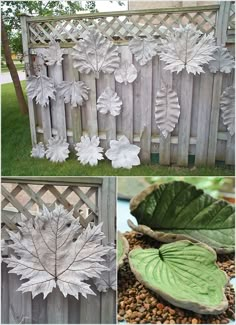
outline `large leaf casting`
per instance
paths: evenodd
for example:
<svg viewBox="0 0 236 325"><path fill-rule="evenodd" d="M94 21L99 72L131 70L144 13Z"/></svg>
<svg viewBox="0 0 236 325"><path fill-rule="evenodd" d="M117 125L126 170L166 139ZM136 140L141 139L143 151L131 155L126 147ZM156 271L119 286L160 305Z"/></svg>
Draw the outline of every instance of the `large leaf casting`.
<svg viewBox="0 0 236 325"><path fill-rule="evenodd" d="M118 253L117 251L118 256L117 259L118 267L121 267L123 265L124 261L125 258L129 251L129 244L126 238L119 232L118 233Z"/></svg>
<svg viewBox="0 0 236 325"><path fill-rule="evenodd" d="M39 75L41 76L32 76L28 78L27 83L27 93L30 99L36 99L36 104L40 104L43 108L49 105L49 98L55 100L55 92L56 92L53 79L43 75Z"/></svg>
<svg viewBox="0 0 236 325"><path fill-rule="evenodd" d="M87 73L94 72L96 78L99 78L99 73L101 72L110 74L116 70L119 66L120 59L118 51L118 47L113 45L112 42L105 38L100 32L93 28L87 31L82 34L83 39L79 41L74 47L74 51L72 52L73 62L74 67L82 73L89 74Z"/></svg>
<svg viewBox="0 0 236 325"><path fill-rule="evenodd" d="M166 138L174 129L178 121L180 113L180 108L178 100L177 93L167 86L163 86L160 90L161 91L157 91L156 99L155 112L155 117L156 123L161 132L162 135Z"/></svg>
<svg viewBox="0 0 236 325"><path fill-rule="evenodd" d="M157 41L153 38L151 37L147 38L143 38L137 37L132 39L129 43L129 47L137 62L142 66L146 64L151 60L153 56L157 55L158 50L158 46Z"/></svg>
<svg viewBox="0 0 236 325"><path fill-rule="evenodd" d="M108 270L106 271L102 271L101 276L97 278L94 279L94 282L99 292L107 292L110 287L112 290L116 290L116 250L112 245L109 251L104 258L106 260L105 261L101 263L106 266Z"/></svg>
<svg viewBox="0 0 236 325"><path fill-rule="evenodd" d="M139 248L132 250L129 254L129 261L131 269L137 279L147 287L155 292L173 305L199 313L206 314L217 314L221 313L227 309L228 303L224 293L224 288L227 283L227 277L225 273L219 269L216 263L216 254L209 246L202 244L194 244L188 241L179 241L174 243L164 245L159 249L143 249Z"/></svg>
<svg viewBox="0 0 236 325"><path fill-rule="evenodd" d="M59 43L54 40L49 43L49 47L46 49L41 49L41 53L45 61L46 65L51 66L55 64L60 65L62 64L63 58L64 57L62 57L65 51L65 50L60 48L60 43Z"/></svg>
<svg viewBox="0 0 236 325"><path fill-rule="evenodd" d="M69 143L65 142L67 141L61 137L57 136L53 137L48 140L47 149L45 153L46 153L46 158L53 162L60 163L65 161L69 156Z"/></svg>
<svg viewBox="0 0 236 325"><path fill-rule="evenodd" d="M219 253L234 252L234 207L223 200L216 200L191 184L180 181L170 182L159 186L155 184L143 191L132 199L130 205L131 213L137 219L139 226L135 226L130 220L129 225L135 230L146 234L162 242L171 242L179 240L186 239L196 242L203 242L214 248Z"/></svg>
<svg viewBox="0 0 236 325"><path fill-rule="evenodd" d="M228 48L220 47L216 49L213 56L214 60L210 61L209 64L209 68L210 72L215 73L219 71L225 73L230 73L234 66L235 65L233 56L230 53L227 49Z"/></svg>
<svg viewBox="0 0 236 325"><path fill-rule="evenodd" d="M66 104L70 103L72 107L82 106L84 100L85 101L88 100L88 93L89 89L83 81L62 81L57 87L57 91L59 96L64 98L64 101Z"/></svg>
<svg viewBox="0 0 236 325"><path fill-rule="evenodd" d="M229 86L231 87L226 88L222 94L221 97L220 102L220 106L222 113L221 115L223 120L223 124L227 126L227 130L228 130L231 136L233 136L235 133L235 89L233 86Z"/></svg>
<svg viewBox="0 0 236 325"><path fill-rule="evenodd" d="M107 87L103 93L99 96L97 103L97 109L100 113L105 114L109 113L114 116L116 116L120 114L122 103L121 99L119 97L116 92L115 92L109 87Z"/></svg>
<svg viewBox="0 0 236 325"><path fill-rule="evenodd" d="M187 25L176 28L171 32L167 32L166 39L161 39L160 54L160 59L167 63L164 69L179 73L182 70L186 69L188 73L199 74L203 72L202 66L207 63L213 59L213 54L216 48L214 39L213 32L207 35L205 33L202 37L202 33L198 30L196 26L191 25Z"/></svg>
<svg viewBox="0 0 236 325"><path fill-rule="evenodd" d="M101 245L101 240L105 237L101 230L102 224L92 227L90 224L84 231L80 225L79 220L74 218L72 212L68 213L62 206L56 206L55 210L50 212L44 207L42 214L33 219L20 223L19 232L15 232L9 231L11 239L14 243L8 246L14 249L16 255L3 260L12 268L9 272L21 275L21 279L28 279L29 281L23 283L17 290L24 292L30 291L34 297L43 292L44 298L57 286L65 297L69 294L78 299L78 293L80 293L85 297L89 294L95 294L90 288L90 286L84 281L90 278L99 277L102 271L108 270L105 266L100 263L104 261L102 257L108 252L109 248Z"/></svg>

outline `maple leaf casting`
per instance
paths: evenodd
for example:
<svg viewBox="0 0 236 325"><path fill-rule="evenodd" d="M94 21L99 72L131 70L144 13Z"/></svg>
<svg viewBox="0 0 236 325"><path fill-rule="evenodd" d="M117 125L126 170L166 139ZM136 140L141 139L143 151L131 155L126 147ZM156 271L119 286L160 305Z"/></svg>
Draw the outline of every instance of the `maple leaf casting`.
<svg viewBox="0 0 236 325"><path fill-rule="evenodd" d="M39 75L41 76L32 76L28 78L27 87L27 93L30 99L36 99L36 104L40 104L43 108L49 105L49 98L55 100L55 92L56 92L53 79L43 75Z"/></svg>
<svg viewBox="0 0 236 325"><path fill-rule="evenodd" d="M101 230L102 223L96 226L89 225L83 230L78 219L73 218L72 211L68 213L62 206L56 206L52 213L44 206L41 215L21 223L19 227L19 232L8 231L11 239L14 243L8 246L14 250L16 255L4 259L9 268L13 268L8 272L21 275L21 279L29 279L19 287L17 291L28 292L32 292L33 299L38 294L43 293L44 298L57 286L65 297L69 294L78 299L78 293L81 293L85 298L88 294L95 295L88 284L84 281L90 278L98 278L102 272L108 269L100 262L104 261L103 256L109 251L110 247L106 247L101 244L101 240L105 237Z"/></svg>

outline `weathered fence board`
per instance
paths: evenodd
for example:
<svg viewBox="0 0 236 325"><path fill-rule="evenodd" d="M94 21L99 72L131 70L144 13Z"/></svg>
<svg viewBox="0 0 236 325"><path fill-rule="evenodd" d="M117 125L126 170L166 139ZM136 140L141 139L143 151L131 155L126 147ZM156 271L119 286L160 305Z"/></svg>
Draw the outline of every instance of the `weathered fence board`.
<svg viewBox="0 0 236 325"><path fill-rule="evenodd" d="M21 213L29 218L35 215L44 203L49 209L56 203L63 204L66 209L71 210L74 206L74 215L76 218L80 217L81 225L85 226L90 222L98 223L103 222L103 231L106 237L104 244L115 242L116 188L115 178L86 178L76 177L72 180L69 178L35 178L24 178L10 179L2 178L2 210L3 222L10 218L9 222L4 225L8 229L15 229L15 224L20 217ZM97 294L96 296L88 295L87 300L79 294L79 301L71 296L65 298L57 288L44 300L42 293L33 299L30 293L23 293L15 290L20 286L21 281L17 275L8 273L5 263L2 263L2 308L1 323L6 324L10 323L15 324L73 324L86 323L93 324L108 323L110 324L115 323L116 312L115 291L109 289L107 293L99 293L92 281L88 282L91 286L91 289ZM31 208L30 212L26 207ZM87 215L83 212L88 211Z"/></svg>
<svg viewBox="0 0 236 325"><path fill-rule="evenodd" d="M104 149L108 149L110 140L119 138L124 135L141 148L140 157L142 162L150 162L152 153L159 154L159 163L165 165L176 164L187 167L189 160L189 154L195 156L196 165L214 165L217 160L222 160L227 164L234 164L232 151L234 139L228 135L228 131L222 123L221 114L219 114L219 97L225 85L231 83L233 73L224 75L220 77L214 76L206 69L204 76L188 74L184 71L178 74L174 73L167 78L172 79L173 89L177 92L181 111L178 123L172 133L164 140L156 125L154 116L156 91L161 84L161 77L167 75L163 65L157 55L143 67L138 64L129 50L128 41L137 36L145 37L149 35L157 39L167 33L160 28L165 25L169 31L181 23L191 23L197 25L200 30L205 33L215 32L216 44L226 44L232 53L234 8L232 4L221 1L220 5L162 9L119 13L89 14L54 17L22 17L22 28L27 32L23 34L24 51L27 65L31 62L31 58L36 48L47 48L53 34L65 50L64 59L61 67L48 67L48 75L54 77L56 84L62 80L62 70L64 80L83 80L90 89L89 98L82 106L71 110L70 106L57 101L51 101L50 109L46 112L29 101L32 144L40 141L42 134L45 142L51 134L59 134L67 139L73 149L73 143L78 142L82 135L99 136ZM79 74L77 70L73 68L73 60L71 56L72 48L81 37L82 31L87 30L93 23L105 37L118 45L121 63L134 64L138 71L138 76L132 84L121 84L114 81L114 74L108 75L100 73L100 79L95 79L94 73L86 74ZM108 85L116 91L123 103L120 115L115 117L97 112L96 105L98 98ZM222 89L219 83L222 77ZM53 31L52 36L48 29ZM56 76L54 69L58 71ZM209 127L203 127L202 120L204 125ZM172 22L167 24L167 20Z"/></svg>

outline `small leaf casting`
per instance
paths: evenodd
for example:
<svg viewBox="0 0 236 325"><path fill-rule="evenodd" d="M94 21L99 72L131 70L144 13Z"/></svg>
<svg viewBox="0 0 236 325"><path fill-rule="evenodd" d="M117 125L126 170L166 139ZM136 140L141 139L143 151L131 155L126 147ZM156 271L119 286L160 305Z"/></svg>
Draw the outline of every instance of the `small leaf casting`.
<svg viewBox="0 0 236 325"><path fill-rule="evenodd" d="M221 115L223 120L223 124L227 126L227 130L228 130L231 136L233 136L235 133L235 89L233 86L229 86L231 87L226 88L223 93L222 93L220 102L220 106L222 113Z"/></svg>
<svg viewBox="0 0 236 325"><path fill-rule="evenodd" d="M213 32L207 35L205 33L202 37L202 33L198 30L196 26L188 24L189 25L177 27L171 32L167 32L166 39L161 39L160 54L160 59L166 63L165 70L169 70L172 72L176 72L178 73L186 68L187 73L199 74L203 72L202 66L210 62L213 58L213 54L216 48L214 39Z"/></svg>
<svg viewBox="0 0 236 325"><path fill-rule="evenodd" d="M129 47L137 62L142 66L149 62L152 58L152 57L157 55L158 50L158 46L157 41L153 38L151 37L147 38L143 38L137 37L132 39L129 43Z"/></svg>
<svg viewBox="0 0 236 325"><path fill-rule="evenodd" d="M103 156L102 151L103 153L103 148L99 147L99 141L100 143L99 137L93 136L91 139L87 136L82 136L81 138L81 142L76 144L75 146L75 150L77 151L76 155L78 156L78 159L83 165L88 164L91 166L95 166L98 164L98 160L100 160L104 159Z"/></svg>
<svg viewBox="0 0 236 325"><path fill-rule="evenodd" d="M27 93L30 99L36 99L36 104L40 104L43 108L49 105L49 98L55 100L55 92L56 92L53 79L43 75L39 75L41 76L32 76L28 78L27 89Z"/></svg>
<svg viewBox="0 0 236 325"><path fill-rule="evenodd" d="M45 299L48 294L52 292L53 288L58 287L64 296L71 295L78 299L78 293L80 293L86 298L88 294L95 295L88 284L84 281L90 278L96 278L100 276L102 271L106 271L108 268L100 263L104 261L103 257L111 248L102 246L101 241L105 236L101 230L102 224L93 227L89 224L84 231L80 225L79 220L73 217L72 211L68 213L62 206L57 206L51 213L44 206L42 214L35 218L20 223L19 232L15 233L9 230L9 234L13 244L9 245L15 252L17 257L13 256L3 259L11 269L8 273L14 273L21 276L21 279L29 279L18 288L18 291L27 292L32 292L33 298L42 292Z"/></svg>
<svg viewBox="0 0 236 325"><path fill-rule="evenodd" d="M97 104L97 109L100 113L105 114L109 113L114 116L116 116L120 114L121 106L122 106L122 102L117 93L113 91L110 87L107 87L103 93L102 93L98 99Z"/></svg>
<svg viewBox="0 0 236 325"><path fill-rule="evenodd" d="M39 158L41 159L45 157L45 148L43 143L41 142L37 144L32 148L31 155L31 157L35 158Z"/></svg>
<svg viewBox="0 0 236 325"><path fill-rule="evenodd" d="M215 59L209 62L209 68L210 72L215 73L219 71L225 73L230 73L232 69L233 69L235 65L233 56L230 53L227 49L228 48L220 47L215 50L213 57Z"/></svg>
<svg viewBox="0 0 236 325"><path fill-rule="evenodd" d="M46 154L46 158L53 162L64 162L69 156L69 148L68 150L69 144L63 138L56 136L56 137L49 139L47 146Z"/></svg>
<svg viewBox="0 0 236 325"><path fill-rule="evenodd" d="M88 93L89 89L83 81L62 81L57 87L58 94L60 97L64 97L64 101L67 105L67 103L71 103L72 107L82 106L84 100L85 101L88 100Z"/></svg>
<svg viewBox="0 0 236 325"><path fill-rule="evenodd" d="M132 64L130 64L127 62L126 62L122 64L120 68L119 68L114 72L115 80L120 83L124 83L126 86L128 83L132 83L137 77L137 71L136 67Z"/></svg>
<svg viewBox="0 0 236 325"><path fill-rule="evenodd" d="M63 58L64 57L62 57L65 51L64 50L60 48L60 43L59 43L54 40L49 43L49 48L41 50L41 53L46 64L46 65L51 66L55 64L60 65L62 64Z"/></svg>
<svg viewBox="0 0 236 325"><path fill-rule="evenodd" d="M178 101L177 93L167 86L163 86L160 91L157 92L156 98L155 113L155 117L156 123L162 134L165 137L174 130L176 124L177 124L180 113L180 107Z"/></svg>
<svg viewBox="0 0 236 325"><path fill-rule="evenodd" d="M74 46L72 54L74 68L78 69L82 73L88 74L92 71L94 73L96 78L99 78L99 73L101 72L110 74L119 67L120 58L118 51L118 47L113 45L112 42L105 38L100 32L93 28L88 31L86 31L82 34L83 39L78 41L78 43Z"/></svg>

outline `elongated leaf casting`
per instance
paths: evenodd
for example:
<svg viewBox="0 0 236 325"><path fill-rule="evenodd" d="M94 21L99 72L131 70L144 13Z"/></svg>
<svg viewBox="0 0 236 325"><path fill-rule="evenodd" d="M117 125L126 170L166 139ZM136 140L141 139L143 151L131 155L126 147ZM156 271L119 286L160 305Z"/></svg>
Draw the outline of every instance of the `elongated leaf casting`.
<svg viewBox="0 0 236 325"><path fill-rule="evenodd" d="M198 30L196 26L188 24L189 25L177 27L171 32L166 32L166 38L161 40L162 45L160 47L160 59L166 63L165 70L169 70L172 72L176 72L178 73L186 68L187 73L199 74L203 72L202 66L210 62L213 58L213 54L216 49L214 37L213 32L207 35L206 34L202 35L202 33Z"/></svg>
<svg viewBox="0 0 236 325"><path fill-rule="evenodd" d="M178 121L180 113L180 108L178 100L177 93L167 86L163 86L160 90L161 91L157 91L156 99L155 112L155 120L157 125L160 130L161 134L166 138L174 129Z"/></svg>
<svg viewBox="0 0 236 325"><path fill-rule="evenodd" d="M94 73L96 78L99 78L99 73L101 72L110 74L116 70L119 66L120 59L118 51L118 47L112 44L112 42L107 39L98 31L94 28L92 28L88 31L86 31L82 34L83 39L78 41L78 43L74 46L72 54L74 68L78 69L82 73L88 74L92 71Z"/></svg>
<svg viewBox="0 0 236 325"><path fill-rule="evenodd" d="M70 103L72 107L82 106L83 102L88 100L88 93L89 89L83 81L62 81L57 87L57 91L59 96L64 98L64 102L67 104Z"/></svg>
<svg viewBox="0 0 236 325"><path fill-rule="evenodd" d="M129 43L129 47L137 62L142 66L146 64L151 60L152 60L152 57L157 55L158 50L158 46L157 41L153 38L152 37L146 38L134 37Z"/></svg>
<svg viewBox="0 0 236 325"><path fill-rule="evenodd" d="M21 279L29 279L18 288L18 291L27 292L32 292L33 299L38 294L43 293L45 299L54 288L58 287L64 296L71 295L78 299L78 293L81 293L86 298L87 294L96 295L90 288L90 285L85 282L88 278L95 278L100 276L102 271L106 271L107 267L102 264L104 255L108 252L110 248L102 246L101 241L105 236L101 230L102 224L93 227L89 224L83 231L78 219L73 218L72 211L68 213L62 206L56 206L54 210L50 213L44 206L42 214L33 219L20 223L19 232L8 231L13 244L8 246L14 249L16 256L4 259L9 268L13 268L8 272L21 275Z"/></svg>
<svg viewBox="0 0 236 325"><path fill-rule="evenodd" d="M137 227L129 220L130 227L136 231L141 232L163 242L167 243L180 240L187 239L193 242L203 242L215 249L219 253L228 253L234 251L235 226L234 225L234 207L224 200L219 200L215 199L189 183L178 181L164 184L159 186L155 184L149 187L133 198L130 203L131 214L137 219L138 225Z"/></svg>
<svg viewBox="0 0 236 325"><path fill-rule="evenodd" d="M224 293L224 289L228 281L225 273L219 269L216 263L217 256L213 249L203 243L195 244L188 241L179 241L174 243L164 245L159 249L143 249L139 248L132 250L129 254L129 261L131 269L137 279L147 287L155 292L173 305L203 314L219 314L225 311L228 307L228 303Z"/></svg>
<svg viewBox="0 0 236 325"><path fill-rule="evenodd" d="M135 66L134 65L127 62L124 62L121 66L121 67L114 71L115 80L120 83L124 83L126 86L128 83L132 83L137 77L137 70Z"/></svg>
<svg viewBox="0 0 236 325"><path fill-rule="evenodd" d="M230 53L227 48L221 47L220 47L216 49L213 56L214 60L210 61L209 64L209 68L210 72L215 73L219 71L225 73L230 73L234 67L235 65L234 59L233 57Z"/></svg>
<svg viewBox="0 0 236 325"><path fill-rule="evenodd" d="M112 290L116 290L116 250L112 245L108 253L104 256L105 261L100 264L104 265L107 269L107 270L101 272L101 276L94 279L94 282L99 292L107 292L110 287Z"/></svg>
<svg viewBox="0 0 236 325"><path fill-rule="evenodd" d="M220 102L221 114L223 120L223 124L227 126L227 130L228 130L231 136L233 136L235 133L235 88L232 86L230 86L225 89L221 96Z"/></svg>
<svg viewBox="0 0 236 325"><path fill-rule="evenodd" d="M117 258L118 268L122 266L123 266L125 257L126 257L129 251L129 244L126 238L119 232L118 233L118 253L117 251L118 256Z"/></svg>
<svg viewBox="0 0 236 325"><path fill-rule="evenodd" d="M104 159L103 156L103 148L98 146L100 142L99 137L93 136L91 139L87 136L82 136L81 138L81 142L76 144L75 147L77 157L78 155L78 160L84 165L88 164L91 166L96 166L98 163L98 161Z"/></svg>
<svg viewBox="0 0 236 325"><path fill-rule="evenodd" d="M55 100L55 94L56 90L54 86L54 82L53 79L43 75L39 75L41 76L32 76L28 78L27 83L27 94L32 101L35 97L36 103L36 104L40 104L43 108L49 105L49 98Z"/></svg>
<svg viewBox="0 0 236 325"><path fill-rule="evenodd" d="M121 99L119 97L116 92L115 92L109 87L107 87L104 92L100 95L97 101L97 109L100 113L105 114L109 113L114 116L116 116L120 114L122 103Z"/></svg>
<svg viewBox="0 0 236 325"><path fill-rule="evenodd" d="M140 160L138 156L140 149L138 146L131 144L126 136L122 136L118 141L114 140L110 140L110 149L107 150L105 154L107 158L111 160L112 162L112 167L115 168L125 168L130 169L133 167L131 166L136 166L140 164Z"/></svg>
<svg viewBox="0 0 236 325"><path fill-rule="evenodd" d="M41 49L40 53L41 53L43 57L46 64L46 65L51 66L56 64L57 65L61 65L63 60L63 55L65 51L65 50L60 48L60 43L54 40L49 43L49 47L46 49Z"/></svg>
<svg viewBox="0 0 236 325"><path fill-rule="evenodd" d="M48 141L46 153L46 158L53 162L64 162L69 156L69 143L65 142L67 141L61 137L57 136L55 137L53 137L50 139Z"/></svg>
<svg viewBox="0 0 236 325"><path fill-rule="evenodd" d="M41 142L37 144L32 148L31 155L31 157L35 158L39 158L41 159L45 157L45 148L43 143Z"/></svg>

